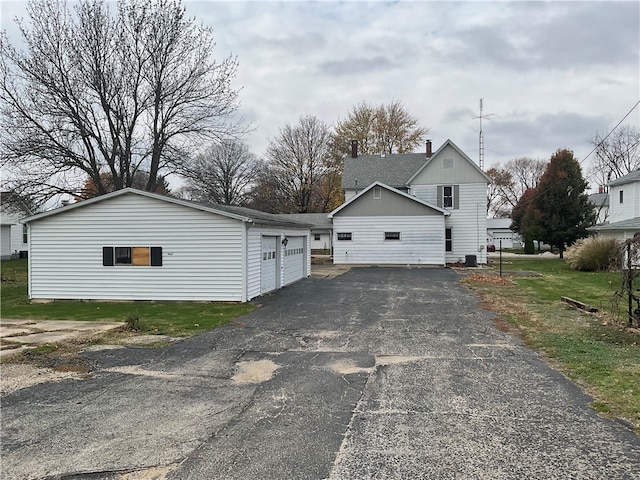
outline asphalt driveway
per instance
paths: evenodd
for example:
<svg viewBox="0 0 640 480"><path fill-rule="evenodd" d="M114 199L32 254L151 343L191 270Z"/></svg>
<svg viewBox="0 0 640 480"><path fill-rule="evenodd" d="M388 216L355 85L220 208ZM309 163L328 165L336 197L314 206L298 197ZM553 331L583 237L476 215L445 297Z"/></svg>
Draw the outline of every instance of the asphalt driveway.
<svg viewBox="0 0 640 480"><path fill-rule="evenodd" d="M449 269L356 268L334 279L308 279L258 300L264 306L234 323L160 349L132 347L85 352L93 368L92 378L33 386L2 397L2 479L54 478L125 479L471 479L640 479L640 438L622 424L598 417L588 406L591 399L513 338L493 328L491 313L481 309L472 293L457 282L459 276Z"/></svg>

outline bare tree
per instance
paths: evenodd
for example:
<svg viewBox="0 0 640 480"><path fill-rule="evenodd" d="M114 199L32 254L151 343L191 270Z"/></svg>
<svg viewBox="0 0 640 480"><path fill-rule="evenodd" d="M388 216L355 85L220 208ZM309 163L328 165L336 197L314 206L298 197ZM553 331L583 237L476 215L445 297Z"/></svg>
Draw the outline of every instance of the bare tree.
<svg viewBox="0 0 640 480"><path fill-rule="evenodd" d="M294 211L281 213L305 213L322 211L327 202L319 197L320 190L327 176L335 172L337 167L333 161L330 151L331 132L329 126L316 117L310 116L301 116L296 126L288 125L281 129L279 135L271 141L266 153L269 164L271 182ZM340 188L334 182L333 189ZM333 193L327 192L328 196Z"/></svg>
<svg viewBox="0 0 640 480"><path fill-rule="evenodd" d="M595 158L590 170L590 177L597 185L606 186L609 182L640 168L640 131L633 126L625 125L614 131L608 136L602 133L597 133L589 140L595 149Z"/></svg>
<svg viewBox="0 0 640 480"><path fill-rule="evenodd" d="M364 102L360 103L353 107L346 119L338 122L335 128L335 143L343 154L348 154L351 147L351 140L355 139L359 141L358 149L360 154L399 153L406 153L411 152L422 143L429 130L419 126L418 120L409 113L400 101L393 102L374 107Z"/></svg>
<svg viewBox="0 0 640 480"><path fill-rule="evenodd" d="M517 205L519 200L526 190L536 187L546 168L548 162L544 160L538 160L525 157L510 160L501 168L497 166L490 168L487 173L493 179L493 183L490 187L488 200L489 210L497 217L502 217L509 216L509 212Z"/></svg>
<svg viewBox="0 0 640 480"><path fill-rule="evenodd" d="M230 56L218 62L212 58L214 43L211 29L196 24L194 19L187 18L179 0L119 0L116 12L111 12L108 3L98 0L81 0L72 11L65 2L34 0L28 4L29 23L18 22L27 50L21 52L9 44L6 34L0 36L0 106L2 110L0 141L2 166L10 173L8 180L21 191L44 198L60 193L76 194L88 175L101 195L111 188L103 182L106 172L115 189L131 186L136 172L143 170L148 173L147 190L154 191L159 177L181 170L187 146L192 149L204 140L224 138L238 130L240 126L229 121L237 106L237 92L230 87L237 68L237 60Z"/></svg>
<svg viewBox="0 0 640 480"><path fill-rule="evenodd" d="M180 192L187 198L198 201L231 205L242 205L246 203L250 189L256 179L258 171L258 161L256 156L249 151L246 145L238 141L226 141L210 146L197 156L189 163L186 174L188 175L186 183Z"/></svg>

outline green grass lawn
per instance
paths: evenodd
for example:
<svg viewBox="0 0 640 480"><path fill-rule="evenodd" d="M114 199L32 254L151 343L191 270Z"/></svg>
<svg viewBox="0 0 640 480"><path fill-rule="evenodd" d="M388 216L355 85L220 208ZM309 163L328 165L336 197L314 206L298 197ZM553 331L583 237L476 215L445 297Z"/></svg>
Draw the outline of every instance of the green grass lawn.
<svg viewBox="0 0 640 480"><path fill-rule="evenodd" d="M1 315L3 319L34 319L96 321L125 321L138 318L138 331L154 334L163 334L173 336L189 336L223 324L256 308L255 304L245 303L156 302L71 302L65 301L41 304L30 304L27 291L27 259L1 261L2 284L1 289Z"/></svg>
<svg viewBox="0 0 640 480"><path fill-rule="evenodd" d="M500 314L496 322L499 326L519 336L529 346L543 353L553 365L575 381L594 397L593 407L603 414L623 418L632 423L636 431L640 434L640 333L626 328L627 319L619 306L611 302L614 291L620 287L621 273L596 273L575 271L568 268L562 259L513 259L503 260L503 272L523 270L541 273L540 277L510 276L515 284L506 286L469 282L481 295L487 307ZM601 309L599 315L592 315L573 308L560 301L561 296L567 296ZM498 269L497 263L492 262L489 266Z"/></svg>

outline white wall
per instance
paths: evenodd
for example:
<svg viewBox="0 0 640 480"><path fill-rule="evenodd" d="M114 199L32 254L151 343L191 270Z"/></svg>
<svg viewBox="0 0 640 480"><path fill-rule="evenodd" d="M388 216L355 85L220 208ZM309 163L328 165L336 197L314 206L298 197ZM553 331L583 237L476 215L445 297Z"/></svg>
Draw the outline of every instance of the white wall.
<svg viewBox="0 0 640 480"><path fill-rule="evenodd" d="M610 187L609 208L609 222L613 223L634 218L640 216L640 182L636 182ZM620 203L620 191L623 191L623 203Z"/></svg>
<svg viewBox="0 0 640 480"><path fill-rule="evenodd" d="M315 250L320 250L324 249L329 250L331 247L331 235L328 233L323 233L317 234L311 233L311 248ZM320 239L315 241L315 235L319 235Z"/></svg>
<svg viewBox="0 0 640 480"><path fill-rule="evenodd" d="M334 264L421 264L444 265L444 216L440 216L370 217L342 217L338 215L333 218L334 226ZM401 232L401 241L383 239L385 231ZM338 232L352 232L352 241L337 240Z"/></svg>
<svg viewBox="0 0 640 480"><path fill-rule="evenodd" d="M482 183L459 184L459 209L446 209L451 213L445 220L446 228L452 228L453 251L446 254L447 263L464 262L467 255L476 255L478 263L483 264L487 262L486 245L485 246L487 229L486 184ZM437 185L411 185L411 193L422 200L437 206Z"/></svg>
<svg viewBox="0 0 640 480"><path fill-rule="evenodd" d="M243 301L243 292L244 230L242 222L183 206L134 194L126 194L35 221L30 224L29 283L30 298L39 299L95 299L162 300ZM122 265L102 266L102 246L158 246L163 248L163 265L159 267Z"/></svg>

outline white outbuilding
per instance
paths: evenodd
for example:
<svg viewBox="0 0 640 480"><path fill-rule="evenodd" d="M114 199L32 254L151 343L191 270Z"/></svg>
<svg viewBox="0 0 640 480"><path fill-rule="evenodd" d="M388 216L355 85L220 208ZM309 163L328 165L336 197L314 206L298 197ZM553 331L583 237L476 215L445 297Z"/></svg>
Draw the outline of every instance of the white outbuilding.
<svg viewBox="0 0 640 480"><path fill-rule="evenodd" d="M203 205L171 197L128 188L23 219L29 231L29 297L33 300L73 299L78 300L235 301L243 302L290 284L310 275L311 265L309 225L251 209L222 205Z"/></svg>

